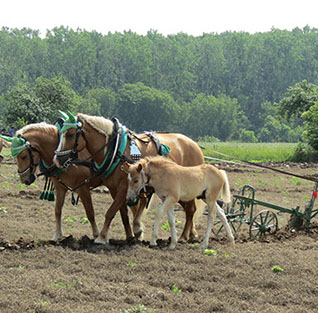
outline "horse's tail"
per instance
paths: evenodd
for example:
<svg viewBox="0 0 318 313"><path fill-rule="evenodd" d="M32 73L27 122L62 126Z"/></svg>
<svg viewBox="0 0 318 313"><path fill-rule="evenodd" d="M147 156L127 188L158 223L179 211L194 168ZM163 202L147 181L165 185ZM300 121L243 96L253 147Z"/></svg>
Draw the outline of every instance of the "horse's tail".
<svg viewBox="0 0 318 313"><path fill-rule="evenodd" d="M230 203L231 201L230 187L228 178L226 172L224 170L220 170L221 173L224 179L224 184L222 190L222 198L225 203Z"/></svg>

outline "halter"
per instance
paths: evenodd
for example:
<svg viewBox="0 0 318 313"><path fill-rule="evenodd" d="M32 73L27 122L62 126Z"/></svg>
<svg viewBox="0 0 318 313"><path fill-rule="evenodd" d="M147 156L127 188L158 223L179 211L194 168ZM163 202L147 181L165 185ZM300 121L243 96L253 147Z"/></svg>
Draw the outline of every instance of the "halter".
<svg viewBox="0 0 318 313"><path fill-rule="evenodd" d="M78 117L76 129L76 136L73 148L68 150L62 151L55 151L56 157L60 162L64 169L68 167L77 160L78 160L78 154L77 149L78 145L79 137L82 136L88 146L88 142L84 131L82 127L82 123ZM67 123L64 123L64 126L67 126Z"/></svg>
<svg viewBox="0 0 318 313"><path fill-rule="evenodd" d="M142 176L142 185L138 190L136 194L137 195L139 195L142 190L146 193L146 187L149 186L149 182L151 177L150 172L149 170L148 173L148 178L146 181L146 175L143 169L140 172Z"/></svg>

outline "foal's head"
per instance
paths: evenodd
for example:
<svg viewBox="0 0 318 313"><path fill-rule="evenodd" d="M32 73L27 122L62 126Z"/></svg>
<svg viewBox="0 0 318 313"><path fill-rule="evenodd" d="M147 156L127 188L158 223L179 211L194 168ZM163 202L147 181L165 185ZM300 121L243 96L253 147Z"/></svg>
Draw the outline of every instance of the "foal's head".
<svg viewBox="0 0 318 313"><path fill-rule="evenodd" d="M137 197L138 197L141 192L146 192L146 188L148 184L150 178L146 171L147 164L147 160L143 159L139 161L139 162L132 165L126 162L122 169L128 174L128 187L126 199L130 202L135 202Z"/></svg>

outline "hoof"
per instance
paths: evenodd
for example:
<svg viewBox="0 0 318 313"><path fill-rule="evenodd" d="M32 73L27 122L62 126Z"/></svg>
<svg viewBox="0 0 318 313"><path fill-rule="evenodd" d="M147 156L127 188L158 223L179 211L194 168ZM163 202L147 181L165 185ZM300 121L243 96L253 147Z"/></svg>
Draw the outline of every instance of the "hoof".
<svg viewBox="0 0 318 313"><path fill-rule="evenodd" d="M51 241L57 241L62 238L63 238L63 234L61 233L57 234L56 234L52 237Z"/></svg>
<svg viewBox="0 0 318 313"><path fill-rule="evenodd" d="M157 242L155 241L151 241L149 245L151 247L156 247L157 246Z"/></svg>
<svg viewBox="0 0 318 313"><path fill-rule="evenodd" d="M176 246L176 244L170 244L168 248L170 250L175 250Z"/></svg>
<svg viewBox="0 0 318 313"><path fill-rule="evenodd" d="M105 239L99 237L94 240L94 244L100 244L104 245L108 244L108 241Z"/></svg>
<svg viewBox="0 0 318 313"><path fill-rule="evenodd" d="M134 233L135 238L141 241L144 239L144 235L143 231L139 231L141 232Z"/></svg>
<svg viewBox="0 0 318 313"><path fill-rule="evenodd" d="M182 244L188 243L187 242L187 240L185 238L181 238L177 241Z"/></svg>

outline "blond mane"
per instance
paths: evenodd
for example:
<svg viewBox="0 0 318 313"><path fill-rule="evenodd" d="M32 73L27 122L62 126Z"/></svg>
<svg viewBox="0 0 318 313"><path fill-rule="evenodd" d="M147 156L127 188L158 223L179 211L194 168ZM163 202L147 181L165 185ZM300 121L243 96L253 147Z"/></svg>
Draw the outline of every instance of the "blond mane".
<svg viewBox="0 0 318 313"><path fill-rule="evenodd" d="M103 117L99 116L92 116L80 113L78 113L78 117L87 123L97 131L107 137L112 133L113 129L113 125L114 125L112 121Z"/></svg>
<svg viewBox="0 0 318 313"><path fill-rule="evenodd" d="M16 135L24 135L27 133L34 131L39 131L44 132L50 135L56 135L58 131L57 127L53 125L48 124L44 122L40 122L42 123L36 123L27 125L22 128L16 132Z"/></svg>

